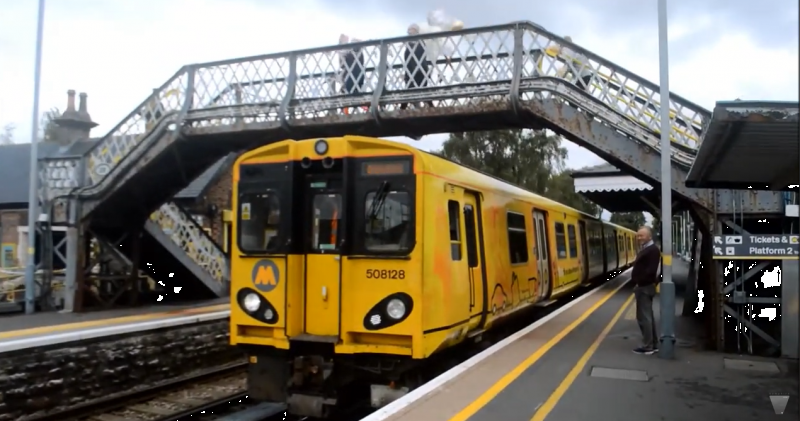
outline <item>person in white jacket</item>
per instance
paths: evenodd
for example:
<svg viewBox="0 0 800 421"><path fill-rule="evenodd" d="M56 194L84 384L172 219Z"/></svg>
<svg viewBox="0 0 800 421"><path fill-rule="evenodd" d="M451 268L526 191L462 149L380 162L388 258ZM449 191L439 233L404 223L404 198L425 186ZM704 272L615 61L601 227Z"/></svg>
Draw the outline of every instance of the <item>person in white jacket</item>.
<svg viewBox="0 0 800 421"><path fill-rule="evenodd" d="M557 55L565 62L557 72L557 76L568 80L574 83L583 89L589 91L591 84L593 73L589 60L586 56L568 46L559 45L557 48ZM573 42L571 36L565 36L564 39L571 43Z"/></svg>
<svg viewBox="0 0 800 421"><path fill-rule="evenodd" d="M444 70L448 68L452 70L450 59L455 51L454 40L443 37L437 37L426 41L426 53L428 60L432 65L431 80L437 82L444 78ZM428 13L426 22L417 25L420 34L427 34L452 31L463 29L464 23L457 19L449 18L441 9L437 9ZM446 61L442 69L437 63L440 57L444 57Z"/></svg>

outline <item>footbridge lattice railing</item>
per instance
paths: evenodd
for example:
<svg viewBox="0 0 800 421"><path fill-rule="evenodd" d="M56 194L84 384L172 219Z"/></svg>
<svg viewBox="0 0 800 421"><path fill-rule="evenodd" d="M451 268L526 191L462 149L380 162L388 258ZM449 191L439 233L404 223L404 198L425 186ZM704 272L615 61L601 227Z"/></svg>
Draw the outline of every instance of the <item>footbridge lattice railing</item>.
<svg viewBox="0 0 800 421"><path fill-rule="evenodd" d="M128 157L140 146L156 141L160 135L183 131L184 135L221 133L281 126L288 127L325 119L379 119L385 116L417 116L440 109L466 107L477 104L481 107L521 107L525 100L534 96L562 98L557 90L521 92L527 86L559 86L555 84L530 84L533 79L554 79L577 86L593 101L652 134L638 140L657 151L661 103L658 86L615 64L559 37L530 22L519 22L504 25L364 42L185 66L151 95L103 138L84 157L66 157L44 160L40 168L43 199L50 200L67 195L82 195L103 190L114 183L130 164ZM671 95L669 104L673 161L685 166L691 165L711 115L709 111L677 95ZM150 220L165 221L164 228L177 226L180 222L164 216L175 215L175 206L166 203ZM218 259L202 257L203 266ZM204 245L198 249L212 250Z"/></svg>

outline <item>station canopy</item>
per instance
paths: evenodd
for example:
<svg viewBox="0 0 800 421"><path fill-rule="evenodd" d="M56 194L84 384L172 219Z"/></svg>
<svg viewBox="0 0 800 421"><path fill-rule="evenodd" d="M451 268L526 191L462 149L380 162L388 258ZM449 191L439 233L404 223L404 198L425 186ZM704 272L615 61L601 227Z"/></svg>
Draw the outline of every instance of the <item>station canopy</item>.
<svg viewBox="0 0 800 421"><path fill-rule="evenodd" d="M574 180L575 191L610 212L653 212L654 206L656 210L660 205L660 192L647 183L627 174L610 164L602 164L597 166L576 170L570 174Z"/></svg>
<svg viewBox="0 0 800 421"><path fill-rule="evenodd" d="M710 123L701 142L697 155L686 180L686 187L699 188L778 190L787 190L788 186L800 184L800 143L798 136L799 102L735 101L716 102Z"/></svg>

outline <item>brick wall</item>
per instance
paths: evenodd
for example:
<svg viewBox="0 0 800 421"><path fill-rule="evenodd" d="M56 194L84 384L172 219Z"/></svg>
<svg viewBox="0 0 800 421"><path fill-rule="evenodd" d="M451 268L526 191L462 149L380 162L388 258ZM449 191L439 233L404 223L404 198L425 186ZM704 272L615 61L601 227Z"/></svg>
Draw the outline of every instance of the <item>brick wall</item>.
<svg viewBox="0 0 800 421"><path fill-rule="evenodd" d="M210 218L208 223L212 232L212 237L222 249L224 237L223 231L224 227L222 217L222 211L231 209L232 172L233 168L232 166L224 171L213 185L206 191L205 202L208 204L213 204L217 206L218 210L217 214Z"/></svg>
<svg viewBox="0 0 800 421"><path fill-rule="evenodd" d="M27 210L4 210L0 212L0 243L5 244L12 244L18 247L18 240L19 238L17 228L20 226L27 226ZM10 256L0 257L0 263L4 263L8 266L12 267L16 267L20 266L17 258L16 247L15 248L15 253L12 254L11 262L8 262Z"/></svg>
<svg viewBox="0 0 800 421"><path fill-rule="evenodd" d="M228 319L224 320L118 337L101 338L94 340L0 354L0 421L21 420L58 411L80 404L128 391L141 389L194 372L245 360L241 350L229 344Z"/></svg>

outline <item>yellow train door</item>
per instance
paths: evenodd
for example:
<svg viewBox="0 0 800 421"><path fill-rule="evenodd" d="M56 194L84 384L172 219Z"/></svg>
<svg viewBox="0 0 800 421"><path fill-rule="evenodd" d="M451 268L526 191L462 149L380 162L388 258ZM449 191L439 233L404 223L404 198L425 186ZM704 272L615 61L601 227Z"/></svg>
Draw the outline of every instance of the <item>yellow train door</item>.
<svg viewBox="0 0 800 421"><path fill-rule="evenodd" d="M340 318L341 260L340 250L343 227L344 205L341 178L336 176L314 176L306 179L304 199L304 219L305 233L304 250L305 258L304 291L305 303L304 332L309 335L328 338L332 342L337 341L339 337Z"/></svg>
<svg viewBox="0 0 800 421"><path fill-rule="evenodd" d="M547 220L545 212L538 210L533 210L534 231L535 235L534 242L534 254L537 261L538 281L539 289L538 293L541 300L547 299L550 295L552 282L550 274L550 270L549 249L547 239Z"/></svg>
<svg viewBox="0 0 800 421"><path fill-rule="evenodd" d="M465 191L463 209L464 233L466 248L469 281L470 285L470 318L481 315L481 319L477 328L482 328L485 322L488 303L486 291L487 285L486 269L484 265L484 259L485 255L480 202L480 195L474 192Z"/></svg>

